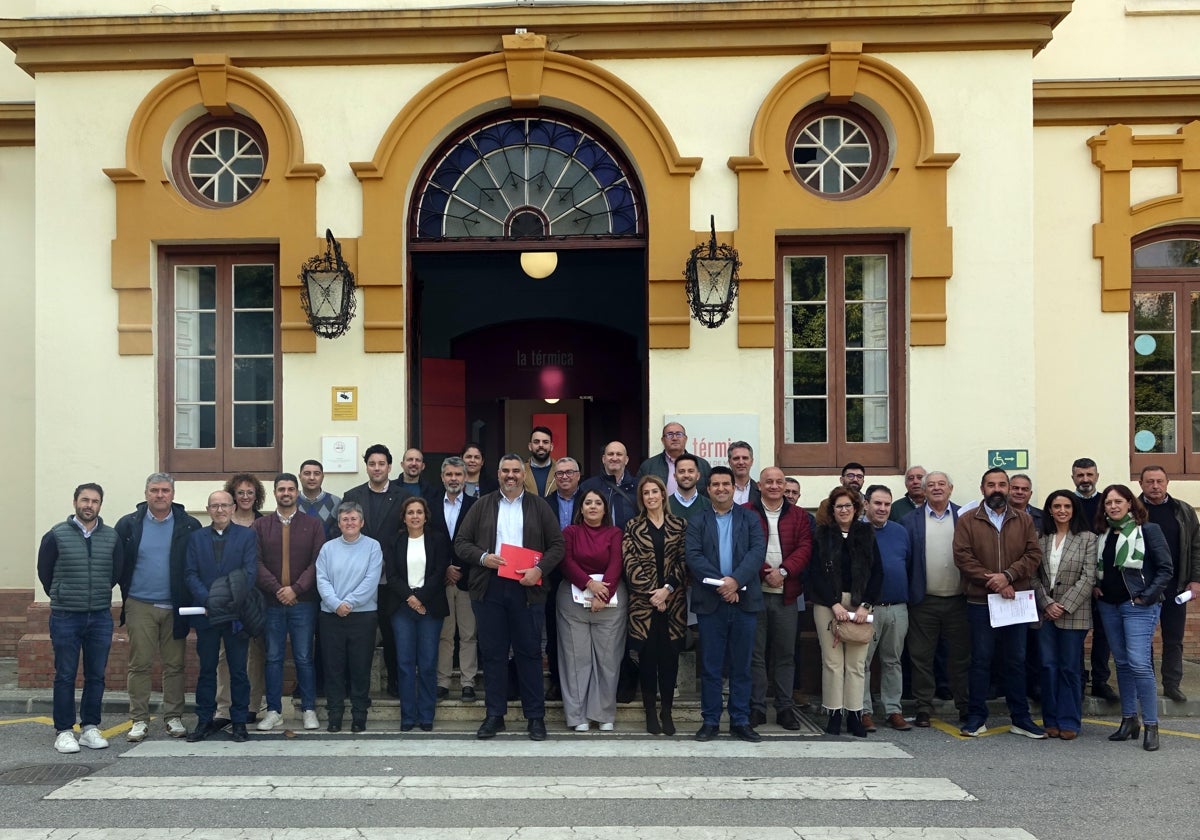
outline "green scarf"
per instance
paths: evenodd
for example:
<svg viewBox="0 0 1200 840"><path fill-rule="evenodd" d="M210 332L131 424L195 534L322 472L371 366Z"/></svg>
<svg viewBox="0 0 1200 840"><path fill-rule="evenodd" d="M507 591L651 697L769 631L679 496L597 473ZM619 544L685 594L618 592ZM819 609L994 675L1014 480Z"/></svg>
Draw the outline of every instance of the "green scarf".
<svg viewBox="0 0 1200 840"><path fill-rule="evenodd" d="M1114 556L1114 566L1118 569L1142 569L1145 552L1142 531L1131 514L1127 513L1121 520L1107 519L1108 527L1118 533ZM1103 580L1103 551L1106 540L1098 540L1097 545L1097 580Z"/></svg>

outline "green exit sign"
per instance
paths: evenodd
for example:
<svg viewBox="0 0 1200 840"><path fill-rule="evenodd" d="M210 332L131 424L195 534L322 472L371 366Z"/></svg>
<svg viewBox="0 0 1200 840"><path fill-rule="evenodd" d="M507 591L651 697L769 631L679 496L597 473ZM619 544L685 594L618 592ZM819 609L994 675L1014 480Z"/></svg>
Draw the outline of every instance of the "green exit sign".
<svg viewBox="0 0 1200 840"><path fill-rule="evenodd" d="M1028 450L1022 449L988 449L987 463L988 469L997 467L1009 470L1021 470L1029 468Z"/></svg>

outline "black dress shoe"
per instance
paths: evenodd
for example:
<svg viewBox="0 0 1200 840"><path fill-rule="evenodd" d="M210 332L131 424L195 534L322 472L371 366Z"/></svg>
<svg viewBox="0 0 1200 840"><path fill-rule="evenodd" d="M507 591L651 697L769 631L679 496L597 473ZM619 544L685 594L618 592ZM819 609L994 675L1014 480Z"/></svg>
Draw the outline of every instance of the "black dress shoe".
<svg viewBox="0 0 1200 840"><path fill-rule="evenodd" d="M443 700L447 700L449 696L449 689L446 687L438 686L436 690L436 700L440 701Z"/></svg>
<svg viewBox="0 0 1200 840"><path fill-rule="evenodd" d="M671 711L664 709L661 714L661 723L663 735L672 736L676 733L676 727L672 717Z"/></svg>
<svg viewBox="0 0 1200 840"><path fill-rule="evenodd" d="M506 730L504 717L488 715L485 719L477 731L477 738L482 739L494 738L497 733Z"/></svg>
<svg viewBox="0 0 1200 840"><path fill-rule="evenodd" d="M719 729L717 725L704 724L699 728L694 737L695 741L708 742L716 738L719 733Z"/></svg>
<svg viewBox="0 0 1200 840"><path fill-rule="evenodd" d="M550 701L562 701L561 687L555 682L551 682L545 692L545 700Z"/></svg>
<svg viewBox="0 0 1200 840"><path fill-rule="evenodd" d="M413 730L416 724L409 723L405 723L407 724L402 724L401 729L402 732L409 732Z"/></svg>
<svg viewBox="0 0 1200 840"><path fill-rule="evenodd" d="M327 727L327 732L332 733L340 732L342 728L342 722L339 718L339 720L329 720Z"/></svg>
<svg viewBox="0 0 1200 840"><path fill-rule="evenodd" d="M213 733L218 732L231 725L231 720L228 718L218 717L212 719L208 726L208 732Z"/></svg>
<svg viewBox="0 0 1200 840"><path fill-rule="evenodd" d="M914 721L914 725L919 728L929 728L931 725L931 715L927 712L918 712L915 717Z"/></svg>
<svg viewBox="0 0 1200 840"><path fill-rule="evenodd" d="M237 743L242 743L248 741L248 734L245 723L232 723L232 740Z"/></svg>
<svg viewBox="0 0 1200 840"><path fill-rule="evenodd" d="M1164 688L1163 694L1167 698L1175 702L1183 703L1187 701L1187 696L1182 692L1178 686L1168 688Z"/></svg>
<svg viewBox="0 0 1200 840"><path fill-rule="evenodd" d="M795 712L790 709L786 709L777 713L776 720L777 724L786 730L793 731L801 730L801 724Z"/></svg>
<svg viewBox="0 0 1200 840"><path fill-rule="evenodd" d="M766 724L767 720L766 712L758 710L752 710L749 717L749 725L752 727Z"/></svg>
<svg viewBox="0 0 1200 840"><path fill-rule="evenodd" d="M473 686L464 686L462 689L461 698L462 702L476 702L476 693Z"/></svg>
<svg viewBox="0 0 1200 840"><path fill-rule="evenodd" d="M740 740L753 743L757 743L762 740L762 736L758 733L749 725L731 725L729 731L731 736L738 738Z"/></svg>
<svg viewBox="0 0 1200 840"><path fill-rule="evenodd" d="M527 728L529 739L533 741L544 741L547 737L547 732L543 718L534 718L529 720Z"/></svg>
<svg viewBox="0 0 1200 840"><path fill-rule="evenodd" d="M366 721L364 717L363 719L354 719L352 722L351 729L352 733L363 733L366 729Z"/></svg>
<svg viewBox="0 0 1200 840"><path fill-rule="evenodd" d="M195 743L203 741L214 731L211 727L211 721L207 722L199 721L196 726L186 737L187 743Z"/></svg>
<svg viewBox="0 0 1200 840"><path fill-rule="evenodd" d="M1092 696L1100 698L1111 704L1115 704L1120 702L1119 695L1106 683L1093 685L1091 692Z"/></svg>
<svg viewBox="0 0 1200 840"><path fill-rule="evenodd" d="M433 726L432 721L428 723L420 723L419 728L423 731L427 732L432 731Z"/></svg>

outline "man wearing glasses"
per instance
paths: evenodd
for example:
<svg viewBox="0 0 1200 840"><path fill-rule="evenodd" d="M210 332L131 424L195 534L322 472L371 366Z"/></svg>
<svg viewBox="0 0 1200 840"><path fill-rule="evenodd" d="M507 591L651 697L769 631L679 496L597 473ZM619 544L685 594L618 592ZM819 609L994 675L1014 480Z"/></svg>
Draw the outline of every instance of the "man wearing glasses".
<svg viewBox="0 0 1200 840"><path fill-rule="evenodd" d="M851 490L855 493L861 495L866 476L865 468L860 463L854 462L849 462L842 467L840 481L841 485Z"/></svg>
<svg viewBox="0 0 1200 840"><path fill-rule="evenodd" d="M637 474L638 479L646 475L655 475L666 483L669 497L677 491L675 462L678 457L686 452L688 437L685 429L680 423L670 422L663 427L661 439L663 446L663 451L643 462ZM698 486L702 494L707 494L707 487L711 466L707 460L692 454L700 471Z"/></svg>

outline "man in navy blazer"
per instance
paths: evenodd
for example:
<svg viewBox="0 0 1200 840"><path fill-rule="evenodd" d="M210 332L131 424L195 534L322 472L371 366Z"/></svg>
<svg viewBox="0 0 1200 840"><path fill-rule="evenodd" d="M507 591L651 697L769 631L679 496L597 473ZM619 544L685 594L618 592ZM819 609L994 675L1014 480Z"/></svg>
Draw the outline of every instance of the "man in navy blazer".
<svg viewBox="0 0 1200 840"><path fill-rule="evenodd" d="M241 573L246 576L247 589L254 588L257 575L258 545L254 530L230 522L234 501L228 492L222 490L211 493L208 499L207 509L212 524L190 534L186 555L185 578L194 605L206 606L210 588L219 578ZM196 632L199 666L195 694L197 725L187 737L188 742L202 741L214 731L211 726L216 707L216 675L220 646L224 643L230 676L232 735L234 742L247 741L246 727L250 691L247 670L248 639L243 638L234 621L213 626L205 615L192 616L192 625Z"/></svg>
<svg viewBox="0 0 1200 840"><path fill-rule="evenodd" d="M477 700L474 686L478 672L476 623L468 592L469 567L463 565L455 556L452 561L446 572L445 586L449 612L443 624L439 639L436 694L438 700L448 699L452 674L456 631L458 635L461 697L465 703ZM446 535L452 544L466 513L477 499L465 493L466 465L461 457L452 456L444 459L441 466L442 492L427 499L430 513L430 530L437 530Z"/></svg>
<svg viewBox="0 0 1200 840"><path fill-rule="evenodd" d="M759 574L765 560L766 541L754 511L733 504L734 474L728 467L714 467L709 476L708 491L712 507L695 515L689 522L686 538L686 562L692 577L692 609L698 616L700 637L701 699L703 722L694 739L708 742L718 735L722 706L722 673L726 660L729 664L729 700L730 734L744 741L757 742L762 738L750 725L751 666L758 615L764 609Z"/></svg>

